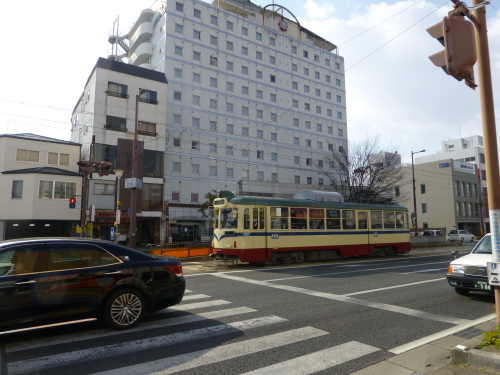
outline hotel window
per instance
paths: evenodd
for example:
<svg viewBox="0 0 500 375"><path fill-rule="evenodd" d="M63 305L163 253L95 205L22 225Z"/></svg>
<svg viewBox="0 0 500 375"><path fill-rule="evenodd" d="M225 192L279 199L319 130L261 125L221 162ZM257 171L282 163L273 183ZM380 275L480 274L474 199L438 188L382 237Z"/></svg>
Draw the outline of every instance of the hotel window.
<svg viewBox="0 0 500 375"><path fill-rule="evenodd" d="M182 100L182 93L178 91L174 91L174 100Z"/></svg>
<svg viewBox="0 0 500 375"><path fill-rule="evenodd" d="M271 93L270 96L270 100L271 102L275 102L277 101L277 97L276 94Z"/></svg>
<svg viewBox="0 0 500 375"><path fill-rule="evenodd" d="M319 178L318 181L318 185L323 185L324 183L324 179L323 178Z"/></svg>
<svg viewBox="0 0 500 375"><path fill-rule="evenodd" d="M309 75L309 69L307 68L303 68L304 75Z"/></svg>
<svg viewBox="0 0 500 375"><path fill-rule="evenodd" d="M276 173L271 173L271 182L278 182L278 174Z"/></svg>
<svg viewBox="0 0 500 375"><path fill-rule="evenodd" d="M338 136L342 137L343 135L343 129L340 129L339 127L338 132Z"/></svg>
<svg viewBox="0 0 500 375"><path fill-rule="evenodd" d="M215 109L217 109L217 100L213 99L210 99L210 108Z"/></svg>
<svg viewBox="0 0 500 375"><path fill-rule="evenodd" d="M106 116L106 120L105 129L108 129L118 131L126 131L126 120L127 119L118 117L110 116ZM38 160L35 161L38 162Z"/></svg>
<svg viewBox="0 0 500 375"><path fill-rule="evenodd" d="M248 28L244 27L242 27L241 30L242 35L243 35L247 36L248 34Z"/></svg>
<svg viewBox="0 0 500 375"><path fill-rule="evenodd" d="M321 90L319 89L315 89L315 95L317 96L321 96Z"/></svg>
<svg viewBox="0 0 500 375"><path fill-rule="evenodd" d="M249 93L249 87L245 86L242 86L242 95L247 95L248 97Z"/></svg>
<svg viewBox="0 0 500 375"><path fill-rule="evenodd" d="M183 32L183 25L177 24L175 24L175 32L178 33L182 34Z"/></svg>
<svg viewBox="0 0 500 375"><path fill-rule="evenodd" d="M275 46L275 38L270 37L269 40L269 44L273 46Z"/></svg>
<svg viewBox="0 0 500 375"><path fill-rule="evenodd" d="M340 69L340 64L337 62L335 62L335 69L339 69L338 70Z"/></svg>
<svg viewBox="0 0 500 375"><path fill-rule="evenodd" d="M258 60L262 60L262 52L256 51L256 59Z"/></svg>
<svg viewBox="0 0 500 375"><path fill-rule="evenodd" d="M311 129L311 122L309 121L305 121L305 128L307 129Z"/></svg>
<svg viewBox="0 0 500 375"><path fill-rule="evenodd" d="M217 167L215 166L210 166L209 169L209 175L214 176L218 175L217 174Z"/></svg>
<svg viewBox="0 0 500 375"><path fill-rule="evenodd" d="M182 78L182 69L176 68L174 68L174 77L178 78Z"/></svg>
<svg viewBox="0 0 500 375"><path fill-rule="evenodd" d="M128 85L117 84L119 83L108 82L108 88L106 92L109 95L124 98L128 98L128 94L127 93L128 89Z"/></svg>
<svg viewBox="0 0 500 375"><path fill-rule="evenodd" d="M333 127L332 126L328 126L328 134L333 134Z"/></svg>
<svg viewBox="0 0 500 375"><path fill-rule="evenodd" d="M199 142L197 141L192 141L191 149L194 150L198 150L199 148Z"/></svg>
<svg viewBox="0 0 500 375"><path fill-rule="evenodd" d="M337 95L337 102L340 103L341 103L341 96L339 95Z"/></svg>
<svg viewBox="0 0 500 375"><path fill-rule="evenodd" d="M256 32L256 40L261 41L262 41L262 34L258 32Z"/></svg>
<svg viewBox="0 0 500 375"><path fill-rule="evenodd" d="M271 134L271 140L273 141L277 141L277 133L273 132Z"/></svg>
<svg viewBox="0 0 500 375"><path fill-rule="evenodd" d="M293 54L297 54L297 47L292 45L291 48L291 50Z"/></svg>
<svg viewBox="0 0 500 375"><path fill-rule="evenodd" d="M257 159L264 159L264 151L258 150L257 151Z"/></svg>
<svg viewBox="0 0 500 375"><path fill-rule="evenodd" d="M303 56L304 58L308 58L308 51L304 50L303 52Z"/></svg>
<svg viewBox="0 0 500 375"><path fill-rule="evenodd" d="M181 170L181 163L179 162L172 162L172 171L175 172L180 172Z"/></svg>
<svg viewBox="0 0 500 375"><path fill-rule="evenodd" d="M323 168L323 160L318 160L318 166L319 168Z"/></svg>
<svg viewBox="0 0 500 375"><path fill-rule="evenodd" d="M216 131L217 129L217 122L215 121L210 121L209 126L211 131Z"/></svg>
<svg viewBox="0 0 500 375"><path fill-rule="evenodd" d="M232 92L234 91L234 84L231 82L226 82L226 90Z"/></svg>
<svg viewBox="0 0 500 375"><path fill-rule="evenodd" d="M233 23L229 21L226 21L226 29L229 30L233 31Z"/></svg>
<svg viewBox="0 0 500 375"><path fill-rule="evenodd" d="M214 143L210 143L209 146L209 152L212 153L216 153L217 151L217 145Z"/></svg>
<svg viewBox="0 0 500 375"><path fill-rule="evenodd" d="M275 56L270 56L270 64L276 64L276 60Z"/></svg>
<svg viewBox="0 0 500 375"><path fill-rule="evenodd" d="M329 59L325 59L325 64L326 66L330 66L330 60Z"/></svg>
<svg viewBox="0 0 500 375"><path fill-rule="evenodd" d="M317 126L317 130L318 132L322 132L322 124L319 124L318 122Z"/></svg>
<svg viewBox="0 0 500 375"><path fill-rule="evenodd" d="M226 103L226 112L231 112L232 114L233 110L233 104L231 103Z"/></svg>
<svg viewBox="0 0 500 375"><path fill-rule="evenodd" d="M192 173L198 174L199 172L199 165L197 164L192 164Z"/></svg>
<svg viewBox="0 0 500 375"><path fill-rule="evenodd" d="M296 165L300 165L300 157L298 156L294 156L294 164Z"/></svg>
<svg viewBox="0 0 500 375"><path fill-rule="evenodd" d="M243 46L242 48L242 52L240 52L244 55L248 55L248 48Z"/></svg>
<svg viewBox="0 0 500 375"><path fill-rule="evenodd" d="M181 147L181 140L179 138L175 138L174 140L173 138L173 146L176 147Z"/></svg>
<svg viewBox="0 0 500 375"><path fill-rule="evenodd" d="M293 81L292 82L292 89L298 89L298 83Z"/></svg>
<svg viewBox="0 0 500 375"><path fill-rule="evenodd" d="M226 49L232 51L233 49L233 42L227 41L226 42Z"/></svg>
<svg viewBox="0 0 500 375"><path fill-rule="evenodd" d="M196 193L191 193L191 202L197 202L199 201L198 194Z"/></svg>
<svg viewBox="0 0 500 375"><path fill-rule="evenodd" d="M276 81L276 76L274 75L270 75L270 82L271 82L275 83Z"/></svg>
<svg viewBox="0 0 500 375"><path fill-rule="evenodd" d="M300 184L300 177L299 175L295 175L294 178L295 185L296 184Z"/></svg>
<svg viewBox="0 0 500 375"><path fill-rule="evenodd" d="M263 78L263 74L262 71L257 70L256 73L256 77L257 79L261 79Z"/></svg>
<svg viewBox="0 0 500 375"><path fill-rule="evenodd" d="M298 72L296 71L298 71L298 67L297 64L293 64L292 62L292 71Z"/></svg>
<svg viewBox="0 0 500 375"><path fill-rule="evenodd" d="M294 145L299 145L299 137L294 137L293 141L294 139Z"/></svg>
<svg viewBox="0 0 500 375"><path fill-rule="evenodd" d="M201 83L201 75L197 73L193 73L193 82L200 83Z"/></svg>
<svg viewBox="0 0 500 375"><path fill-rule="evenodd" d="M217 78L215 78L211 77L210 80L210 86L213 87L217 87L217 80L218 82Z"/></svg>
<svg viewBox="0 0 500 375"><path fill-rule="evenodd" d="M192 15L196 18L201 18L201 11L197 9L194 9L194 14Z"/></svg>
<svg viewBox="0 0 500 375"><path fill-rule="evenodd" d="M329 75L326 75L326 82L329 83L331 82L331 79Z"/></svg>
<svg viewBox="0 0 500 375"><path fill-rule="evenodd" d="M263 99L263 91L261 90L257 90L256 93L256 97L262 99Z"/></svg>
<svg viewBox="0 0 500 375"><path fill-rule="evenodd" d="M242 170L242 179L249 179L249 170Z"/></svg>
<svg viewBox="0 0 500 375"><path fill-rule="evenodd" d="M304 108L306 111L310 111L310 103L304 103Z"/></svg>
<svg viewBox="0 0 500 375"><path fill-rule="evenodd" d="M311 147L311 140L310 139L306 139L306 147Z"/></svg>
<svg viewBox="0 0 500 375"><path fill-rule="evenodd" d="M298 100L293 100L292 106L295 108L298 108L299 105Z"/></svg>
<svg viewBox="0 0 500 375"><path fill-rule="evenodd" d="M226 168L226 177L232 178L233 176L233 168Z"/></svg>
<svg viewBox="0 0 500 375"><path fill-rule="evenodd" d="M321 114L322 110L321 112L321 107L320 106L316 106L316 112L317 114Z"/></svg>
<svg viewBox="0 0 500 375"><path fill-rule="evenodd" d="M210 20L211 24L218 25L218 17L213 15L211 15Z"/></svg>
<svg viewBox="0 0 500 375"><path fill-rule="evenodd" d="M311 166L312 164L312 159L310 158L306 158L306 164L307 166Z"/></svg>
<svg viewBox="0 0 500 375"><path fill-rule="evenodd" d="M242 150L242 157L249 157L249 149L247 148L243 149Z"/></svg>
<svg viewBox="0 0 500 375"><path fill-rule="evenodd" d="M249 136L249 128L247 127L242 127L242 135L245 136Z"/></svg>
<svg viewBox="0 0 500 375"><path fill-rule="evenodd" d="M271 161L277 161L278 159L277 153L272 152L271 155Z"/></svg>
<svg viewBox="0 0 500 375"><path fill-rule="evenodd" d="M233 155L233 146L226 146L226 155Z"/></svg>
<svg viewBox="0 0 500 375"><path fill-rule="evenodd" d="M260 119L263 119L263 110L257 110L256 113L256 117Z"/></svg>
<svg viewBox="0 0 500 375"><path fill-rule="evenodd" d="M263 139L263 130L257 130L257 138Z"/></svg>
<svg viewBox="0 0 500 375"><path fill-rule="evenodd" d="M193 60L200 61L201 61L201 53L199 52L193 51Z"/></svg>
<svg viewBox="0 0 500 375"><path fill-rule="evenodd" d="M342 120L342 112L337 112L337 119Z"/></svg>
<svg viewBox="0 0 500 375"><path fill-rule="evenodd" d="M314 56L314 60L315 62L319 62L320 58L318 57L320 56L315 54Z"/></svg>
<svg viewBox="0 0 500 375"><path fill-rule="evenodd" d="M275 113L271 113L270 115L271 121L276 122L277 122L277 114Z"/></svg>
<svg viewBox="0 0 500 375"><path fill-rule="evenodd" d="M305 93L309 93L310 89L308 85L304 85L304 91Z"/></svg>
<svg viewBox="0 0 500 375"><path fill-rule="evenodd" d="M233 134L234 132L234 126L231 124L226 124L226 132L230 134Z"/></svg>
<svg viewBox="0 0 500 375"><path fill-rule="evenodd" d="M176 11L183 12L183 9L184 5L182 3L176 2Z"/></svg>
<svg viewBox="0 0 500 375"><path fill-rule="evenodd" d="M329 92L326 93L326 98L331 100L331 93Z"/></svg>
<svg viewBox="0 0 500 375"><path fill-rule="evenodd" d="M248 67L244 66L242 66L242 74L247 75L248 75ZM260 78L262 78L261 76Z"/></svg>
<svg viewBox="0 0 500 375"><path fill-rule="evenodd" d="M299 127L299 119L297 118L293 118L293 126L295 127Z"/></svg>
<svg viewBox="0 0 500 375"><path fill-rule="evenodd" d="M155 136L157 135L156 130L156 123L146 122L142 121L138 121L138 128L137 130L138 134L146 135L151 136Z"/></svg>
<svg viewBox="0 0 500 375"><path fill-rule="evenodd" d="M426 203L422 203L422 213L426 213L427 211L427 205Z"/></svg>
<svg viewBox="0 0 500 375"><path fill-rule="evenodd" d="M259 181L263 181L264 179L264 172L262 171L257 171L257 180Z"/></svg>
<svg viewBox="0 0 500 375"><path fill-rule="evenodd" d="M242 107L242 115L250 116L249 115L249 107L243 106Z"/></svg>
<svg viewBox="0 0 500 375"><path fill-rule="evenodd" d="M318 141L317 144L317 149L322 149L322 142Z"/></svg>
<svg viewBox="0 0 500 375"><path fill-rule="evenodd" d="M328 149L329 151L333 151L333 144L328 143L330 144L328 144Z"/></svg>
<svg viewBox="0 0 500 375"><path fill-rule="evenodd" d="M319 72L315 72L315 79L320 79L320 73Z"/></svg>
<svg viewBox="0 0 500 375"><path fill-rule="evenodd" d="M341 83L340 79L336 79L336 85L339 86L341 85Z"/></svg>
<svg viewBox="0 0 500 375"><path fill-rule="evenodd" d="M226 64L226 70L231 71L233 71L233 66L234 68L233 62L231 62L227 61Z"/></svg>
<svg viewBox="0 0 500 375"><path fill-rule="evenodd" d="M218 45L218 38L216 36L212 36L211 34L210 39L210 44L214 45Z"/></svg>
<svg viewBox="0 0 500 375"><path fill-rule="evenodd" d="M307 184L312 184L312 177L307 177Z"/></svg>

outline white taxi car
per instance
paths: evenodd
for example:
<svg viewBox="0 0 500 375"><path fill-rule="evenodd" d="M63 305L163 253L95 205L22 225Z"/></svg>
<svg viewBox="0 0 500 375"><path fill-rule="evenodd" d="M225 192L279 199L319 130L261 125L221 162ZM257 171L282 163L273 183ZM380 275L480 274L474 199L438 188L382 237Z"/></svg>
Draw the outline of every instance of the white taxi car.
<svg viewBox="0 0 500 375"><path fill-rule="evenodd" d="M456 292L461 295L468 295L470 291L492 292L492 289L488 282L487 269L487 262L492 262L492 255L491 236L487 233L474 248L470 254L463 256L452 261L448 267L448 272L446 277L450 285L455 288ZM455 256L459 253L456 250L451 253Z"/></svg>

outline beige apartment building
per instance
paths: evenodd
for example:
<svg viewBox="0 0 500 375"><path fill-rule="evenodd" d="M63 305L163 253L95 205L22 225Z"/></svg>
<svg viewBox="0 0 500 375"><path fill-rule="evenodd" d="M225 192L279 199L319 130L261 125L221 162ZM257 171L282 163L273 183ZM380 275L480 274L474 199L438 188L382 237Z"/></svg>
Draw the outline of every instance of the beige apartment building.
<svg viewBox="0 0 500 375"><path fill-rule="evenodd" d="M448 231L454 229L462 229L467 230L476 235L480 235L480 215L481 203L479 198L480 188L475 165L448 159L414 165L416 209L418 230L438 228ZM396 189L395 198L401 205L407 207L410 212L414 212L412 177L412 167L409 163L404 169L409 183Z"/></svg>

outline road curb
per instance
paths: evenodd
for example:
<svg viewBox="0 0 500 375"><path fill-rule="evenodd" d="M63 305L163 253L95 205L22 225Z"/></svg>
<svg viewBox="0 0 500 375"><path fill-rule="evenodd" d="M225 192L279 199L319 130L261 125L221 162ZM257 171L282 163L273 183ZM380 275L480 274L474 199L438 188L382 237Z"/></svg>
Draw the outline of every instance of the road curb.
<svg viewBox="0 0 500 375"><path fill-rule="evenodd" d="M482 368L493 371L498 371L500 368L500 354L474 349L476 347L482 342L482 335L481 337L477 337L468 341L463 345L458 345L451 350L451 363L456 364L466 364L475 368Z"/></svg>

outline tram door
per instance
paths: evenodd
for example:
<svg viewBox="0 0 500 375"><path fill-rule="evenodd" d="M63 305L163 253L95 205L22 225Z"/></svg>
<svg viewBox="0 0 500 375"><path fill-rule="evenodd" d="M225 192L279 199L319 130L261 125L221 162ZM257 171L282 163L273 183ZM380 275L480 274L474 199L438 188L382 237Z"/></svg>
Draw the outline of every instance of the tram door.
<svg viewBox="0 0 500 375"><path fill-rule="evenodd" d="M358 231L360 232L360 236L361 242L360 240L358 251L359 249L360 254L371 254L370 247L370 236L368 228L368 216L367 212L359 212L359 210L357 214L358 216Z"/></svg>
<svg viewBox="0 0 500 375"><path fill-rule="evenodd" d="M244 210L244 245L245 251L252 251L252 258L265 260L267 257L266 253L267 245L265 211L265 207L246 207Z"/></svg>

